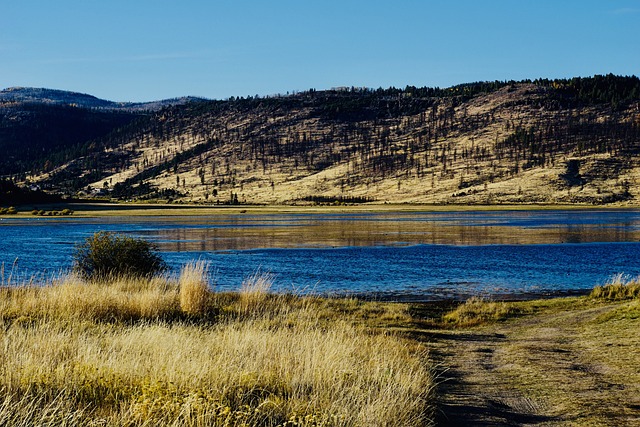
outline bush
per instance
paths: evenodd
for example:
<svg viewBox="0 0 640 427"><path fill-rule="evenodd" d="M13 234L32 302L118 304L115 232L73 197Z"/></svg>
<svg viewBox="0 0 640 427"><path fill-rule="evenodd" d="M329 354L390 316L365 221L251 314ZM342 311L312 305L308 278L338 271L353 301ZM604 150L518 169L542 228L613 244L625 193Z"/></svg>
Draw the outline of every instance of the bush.
<svg viewBox="0 0 640 427"><path fill-rule="evenodd" d="M167 265L157 253L157 247L149 242L120 234L105 232L97 232L83 243L77 246L74 255L74 271L84 278L91 280L99 280L114 277L150 277L161 273L167 269Z"/></svg>

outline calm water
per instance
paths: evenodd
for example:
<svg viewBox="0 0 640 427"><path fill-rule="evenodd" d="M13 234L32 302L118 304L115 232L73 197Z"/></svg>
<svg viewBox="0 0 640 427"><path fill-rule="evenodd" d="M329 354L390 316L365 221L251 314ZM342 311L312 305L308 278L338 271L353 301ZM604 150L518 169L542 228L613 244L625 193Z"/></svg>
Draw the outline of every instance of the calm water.
<svg viewBox="0 0 640 427"><path fill-rule="evenodd" d="M640 271L640 211L509 211L505 212L338 214L218 215L214 216L109 218L56 218L0 219L0 263L5 284L12 273L12 281L33 277L46 278L71 268L73 247L95 232L101 230L125 233L158 243L164 259L177 271L180 265L190 260L199 258L210 262L215 287L222 290L237 289L244 278L261 269L276 275L275 290L327 294L368 294L373 296L413 299L432 299L446 297L464 297L475 294L489 295L536 294L586 290L618 273L638 276Z"/></svg>

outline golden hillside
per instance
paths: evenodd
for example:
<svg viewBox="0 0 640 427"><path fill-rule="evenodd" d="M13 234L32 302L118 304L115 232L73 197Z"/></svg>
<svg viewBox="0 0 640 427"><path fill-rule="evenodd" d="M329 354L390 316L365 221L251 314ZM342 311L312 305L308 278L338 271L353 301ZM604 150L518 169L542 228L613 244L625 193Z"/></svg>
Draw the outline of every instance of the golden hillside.
<svg viewBox="0 0 640 427"><path fill-rule="evenodd" d="M160 110L91 143L92 153L68 162L45 174L35 174L30 179L68 187L73 180L77 189L127 199L145 198L206 202L273 203L358 202L486 204L505 203L633 203L638 201L640 130L640 105L637 78L608 76L583 79L463 85L448 89L343 89L305 92L288 96L197 102Z"/></svg>

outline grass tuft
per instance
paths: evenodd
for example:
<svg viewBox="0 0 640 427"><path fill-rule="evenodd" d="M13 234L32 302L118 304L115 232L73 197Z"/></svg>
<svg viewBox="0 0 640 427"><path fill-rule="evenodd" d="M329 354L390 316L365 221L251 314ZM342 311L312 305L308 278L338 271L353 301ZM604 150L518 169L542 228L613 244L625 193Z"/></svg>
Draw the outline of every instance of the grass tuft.
<svg viewBox="0 0 640 427"><path fill-rule="evenodd" d="M595 299L613 301L629 300L632 299L640 298L640 278L631 279L623 274L618 274L610 279L610 281L604 285L595 287L589 295L590 298Z"/></svg>
<svg viewBox="0 0 640 427"><path fill-rule="evenodd" d="M246 316L249 315L255 316L263 314L271 308L269 303L275 298L269 292L274 282L276 276L271 273L258 271L243 280L239 293L239 297L240 313Z"/></svg>
<svg viewBox="0 0 640 427"><path fill-rule="evenodd" d="M163 319L168 320L181 316L177 298L177 287L165 278L134 278L128 277L111 279L111 281L87 282L75 275L70 275L41 286L33 286L5 287L0 289L0 318L11 318L26 317L38 319L114 322L151 321Z"/></svg>
<svg viewBox="0 0 640 427"><path fill-rule="evenodd" d="M182 267L179 278L180 306L181 310L186 314L192 316L203 316L206 312L210 291L208 281L208 264L202 261L188 263Z"/></svg>
<svg viewBox="0 0 640 427"><path fill-rule="evenodd" d="M458 326L462 327L478 325L486 322L503 320L522 313L522 309L515 305L505 302L499 302L486 300L478 297L472 297L452 311L443 316L443 323L446 325Z"/></svg>

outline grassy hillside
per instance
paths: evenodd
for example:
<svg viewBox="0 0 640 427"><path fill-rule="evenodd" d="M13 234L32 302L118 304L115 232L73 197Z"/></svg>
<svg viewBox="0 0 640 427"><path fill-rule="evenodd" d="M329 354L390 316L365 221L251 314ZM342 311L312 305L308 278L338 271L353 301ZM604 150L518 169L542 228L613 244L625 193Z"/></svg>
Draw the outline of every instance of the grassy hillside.
<svg viewBox="0 0 640 427"><path fill-rule="evenodd" d="M574 203L597 204L637 202L638 158L640 143L640 80L636 77L606 76L586 78L466 84L445 89L417 88L371 90L355 88L305 92L286 96L234 98L224 101L195 102L163 109L92 141L85 153L48 171L38 171L28 178L67 191L104 192L113 197L231 203L298 203L365 202L486 204L501 203Z"/></svg>
<svg viewBox="0 0 640 427"><path fill-rule="evenodd" d="M49 172L58 164L63 164L87 153L91 140L107 135L115 129L131 122L137 116L131 113L110 111L105 112L67 106L38 104L21 104L17 107L11 103L0 103L0 149L4 155L0 159L0 175L11 175L22 176L31 171Z"/></svg>
<svg viewBox="0 0 640 427"><path fill-rule="evenodd" d="M102 146L96 145L96 141L133 121L161 108L193 101L196 98L182 98L144 103L118 103L99 99L90 95L57 90L34 88L10 88L0 92L0 151L3 155L0 159L0 177L14 177L24 181L27 175L34 173L38 174L50 172L60 166L80 158L94 157L94 161L86 163L85 167L90 168L103 162L123 161L122 156L111 157L102 155ZM57 188L65 193L73 193L66 188Z"/></svg>

